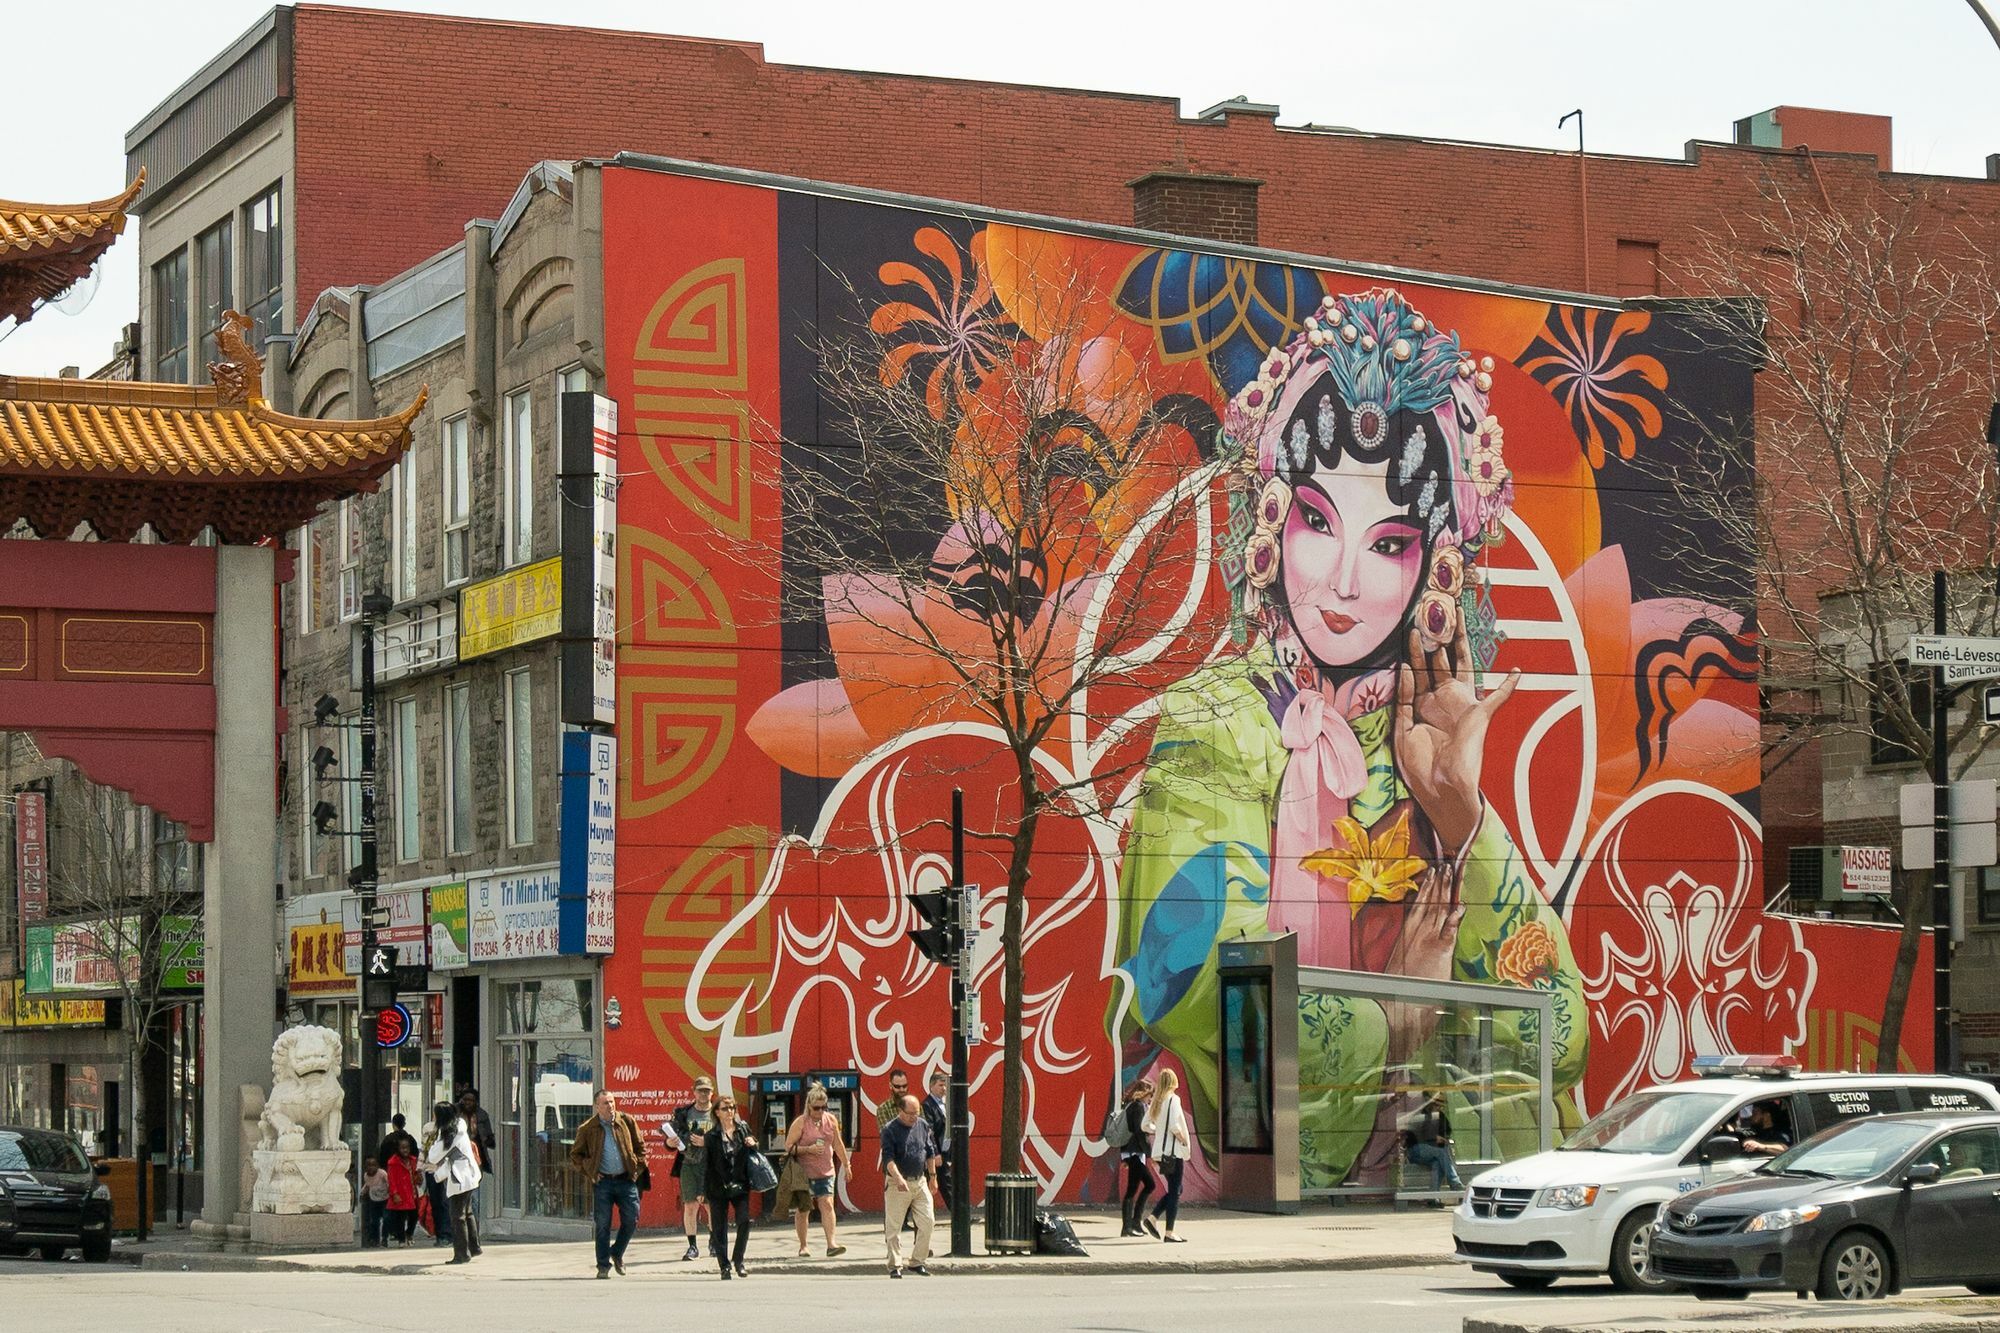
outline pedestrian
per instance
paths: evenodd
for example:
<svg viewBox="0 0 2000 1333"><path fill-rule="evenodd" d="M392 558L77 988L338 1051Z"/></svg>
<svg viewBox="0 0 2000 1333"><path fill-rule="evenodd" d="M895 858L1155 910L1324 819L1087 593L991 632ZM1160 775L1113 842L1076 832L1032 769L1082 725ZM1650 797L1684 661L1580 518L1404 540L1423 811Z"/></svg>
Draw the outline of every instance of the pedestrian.
<svg viewBox="0 0 2000 1333"><path fill-rule="evenodd" d="M578 1127L570 1155L572 1166L592 1180L596 1278L607 1279L613 1269L621 1276L625 1275L624 1256L640 1217L640 1190L647 1168L643 1138L635 1119L618 1111L614 1094L599 1090L594 1100L595 1114ZM611 1215L614 1208L620 1213L616 1239L612 1240Z"/></svg>
<svg viewBox="0 0 2000 1333"><path fill-rule="evenodd" d="M1420 1113L1407 1132L1406 1160L1413 1165L1430 1167L1431 1187L1433 1191L1462 1189L1462 1183L1456 1169L1448 1113L1444 1097L1440 1092L1427 1099ZM1433 1206L1441 1201L1433 1200Z"/></svg>
<svg viewBox="0 0 2000 1333"><path fill-rule="evenodd" d="M481 1179L481 1172L471 1132L462 1110L448 1102L439 1102L433 1109L437 1133L427 1158L433 1173L445 1186L450 1205L454 1256L450 1263L462 1264L481 1254L474 1203Z"/></svg>
<svg viewBox="0 0 2000 1333"><path fill-rule="evenodd" d="M903 1099L908 1095L908 1076L905 1070L899 1068L891 1071L889 1076L890 1092L878 1105L876 1111L878 1127L886 1127L899 1116Z"/></svg>
<svg viewBox="0 0 2000 1333"><path fill-rule="evenodd" d="M707 1076L701 1076L694 1083L692 1102L675 1109L665 1131L668 1144L677 1153L672 1173L679 1185L686 1244L683 1261L692 1261L697 1255L697 1238L705 1186L705 1147L707 1134L714 1127L713 1084Z"/></svg>
<svg viewBox="0 0 2000 1333"><path fill-rule="evenodd" d="M451 1207L445 1184L427 1169L424 1181L429 1200L434 1247L451 1244L452 1235L450 1220ZM426 1124L418 1155L427 1163L430 1159L431 1148L438 1138L439 1131L434 1121Z"/></svg>
<svg viewBox="0 0 2000 1333"><path fill-rule="evenodd" d="M849 1152L842 1138L840 1123L828 1108L828 1095L823 1086L814 1083L807 1090L805 1112L788 1128L786 1146L788 1156L803 1174L807 1187L805 1206L794 1210L799 1257L807 1256L810 1213L815 1207L820 1215L828 1258L837 1257L846 1251L836 1240L835 1193L838 1179L850 1171Z"/></svg>
<svg viewBox="0 0 2000 1333"><path fill-rule="evenodd" d="M418 1181L424 1173L422 1164L415 1155L415 1140L405 1135L406 1142L398 1144L399 1152L390 1160L386 1170L388 1183L386 1235L393 1237L398 1246L406 1247L414 1233L417 1213Z"/></svg>
<svg viewBox="0 0 2000 1333"><path fill-rule="evenodd" d="M704 1194L711 1214L711 1247L725 1281L731 1277L732 1259L735 1277L748 1276L744 1261L750 1225L749 1157L756 1144L739 1120L734 1099L725 1095L714 1101L714 1126L706 1133L704 1149ZM733 1251L730 1246L729 1219L733 1208L736 1222Z"/></svg>
<svg viewBox="0 0 2000 1333"><path fill-rule="evenodd" d="M480 1096L476 1087L468 1086L462 1090L458 1104L459 1113L466 1123L467 1136L479 1167L481 1180L475 1187L474 1197L469 1206L477 1213L479 1205L478 1191L485 1177L496 1171L496 1154L497 1142L490 1118L480 1103Z"/></svg>
<svg viewBox="0 0 2000 1333"><path fill-rule="evenodd" d="M364 1171L362 1192L361 1243L365 1249L383 1245L386 1203L389 1193L389 1179L386 1171L377 1159L372 1157L364 1160Z"/></svg>
<svg viewBox="0 0 2000 1333"><path fill-rule="evenodd" d="M1155 1189L1148 1137L1143 1127L1147 1104L1153 1090L1151 1082L1141 1077L1127 1091L1119 1116L1123 1122L1125 1138L1119 1154L1127 1174L1122 1199L1122 1219L1121 1236L1139 1236L1145 1234L1141 1224L1147 1199Z"/></svg>
<svg viewBox="0 0 2000 1333"><path fill-rule="evenodd" d="M951 1197L950 1176L953 1154L949 1122L949 1076L942 1070L934 1070L928 1078L928 1094L922 1102L922 1116L930 1128L940 1158L939 1175L940 1195L948 1202Z"/></svg>
<svg viewBox="0 0 2000 1333"><path fill-rule="evenodd" d="M1148 1105L1142 1127L1150 1137L1150 1152L1164 1185L1163 1195L1145 1220L1146 1230L1169 1243L1184 1243L1175 1231L1181 1193L1183 1168L1191 1147L1187 1119L1177 1094L1178 1076L1169 1068L1161 1071ZM1166 1232L1162 1236L1152 1219L1163 1217Z"/></svg>
<svg viewBox="0 0 2000 1333"><path fill-rule="evenodd" d="M928 1125L922 1119L917 1097L905 1095L899 1115L880 1129L880 1165L884 1178L884 1235L891 1278L901 1278L905 1271L928 1277L927 1261L934 1222L933 1195L939 1156ZM916 1235L910 1263L905 1267L900 1254L900 1233L903 1222L914 1214Z"/></svg>
<svg viewBox="0 0 2000 1333"><path fill-rule="evenodd" d="M391 1128L381 1141L377 1153L377 1160L385 1165L399 1156L402 1144L407 1142L413 1154L420 1154L420 1147L416 1139L406 1131L406 1118L400 1111L391 1117Z"/></svg>

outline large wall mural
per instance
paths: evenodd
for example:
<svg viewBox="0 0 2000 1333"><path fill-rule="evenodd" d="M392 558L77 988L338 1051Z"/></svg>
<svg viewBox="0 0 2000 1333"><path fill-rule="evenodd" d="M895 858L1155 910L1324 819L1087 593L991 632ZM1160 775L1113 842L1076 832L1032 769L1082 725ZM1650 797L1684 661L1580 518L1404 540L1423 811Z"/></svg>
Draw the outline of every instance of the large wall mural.
<svg viewBox="0 0 2000 1333"><path fill-rule="evenodd" d="M872 1102L896 1065L921 1073L946 1062L946 976L909 946L907 895L947 882L946 793L962 786L973 829L1005 828L1016 776L991 725L953 712L941 663L914 653L843 585L813 614L778 615L780 581L811 576L788 545L777 440L817 446L843 429L817 351L845 330L873 332L884 379L908 379L941 416L1047 350L1049 289L1083 294L1091 349L1119 387L1075 402L1107 439L1146 440L1162 466L1040 592L1087 637L1108 597L1156 600L1159 626L1134 653L1136 686L1093 696L1034 760L1086 796L1040 829L1025 929L1026 1160L1055 1197L1101 1197L1110 1175L1096 1127L1122 1085L1162 1066L1181 1074L1204 1150L1189 1191L1212 1189L1218 1095L1215 942L1244 931L1294 930L1306 965L1528 987L1551 993L1549 1032L1522 1012L1479 1033L1487 1068L1512 1069L1545 1036L1567 1123L1635 1087L1680 1076L1697 1053L1791 1049L1823 1068L1871 1062L1892 934L1764 914L1761 903L1754 617L1745 585L1692 587L1670 553L1693 534L1646 464L1687 448L1700 423L1748 418L1749 370L1704 348L1684 309L1606 309L1019 228L1011 224L637 170L607 169L604 196L608 380L621 406L619 951L605 963L607 1080L642 1117L663 1117L703 1072L739 1089L758 1071L856 1068ZM1395 1141L1397 1085L1414 1069L1450 1068L1468 1037L1452 1017L1319 994L1299 1014L1306 1185L1379 1180ZM907 516L947 597L978 525L914 485ZM977 1168L997 1161L999 1047L974 1048ZM1002 1008L995 890L974 977L991 1037ZM1138 542L1177 543L1174 587L1139 586L1123 572ZM974 837L968 878L1004 885L1000 843ZM878 1197L863 1172L849 1200Z"/></svg>

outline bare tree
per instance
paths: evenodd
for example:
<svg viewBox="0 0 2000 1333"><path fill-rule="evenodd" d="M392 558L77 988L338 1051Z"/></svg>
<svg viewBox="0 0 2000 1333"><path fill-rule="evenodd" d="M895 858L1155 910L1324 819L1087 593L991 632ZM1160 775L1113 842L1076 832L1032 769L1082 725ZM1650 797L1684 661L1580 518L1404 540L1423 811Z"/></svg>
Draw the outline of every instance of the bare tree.
<svg viewBox="0 0 2000 1333"><path fill-rule="evenodd" d="M1752 551L1763 656L1765 773L1819 750L1814 743L1845 735L1881 754L1930 764L1929 671L1904 668L1909 636L1932 625L1932 570L1962 573L1949 613L1953 633L1994 633L1996 541L1994 468L1983 425L1994 395L1996 298L1990 224L1963 210L1946 187L1887 181L1859 195L1830 196L1809 156L1773 163L1761 184L1759 206L1699 238L1678 274L1683 289L1745 299L1696 303L1693 324L1715 354L1750 358L1758 369L1756 419L1709 423L1690 457L1651 464L1694 520L1686 530L1663 534L1677 562L1705 583L1730 582L1730 566ZM1904 928L1882 1020L1879 1061L1893 1070L1927 907L1924 889L1904 882L1893 899ZM1982 755L1991 737L1968 715L1946 739L1956 773Z"/></svg>
<svg viewBox="0 0 2000 1333"><path fill-rule="evenodd" d="M1175 392L1108 328L1112 299L1084 272L1032 275L1009 311L979 293L942 318L848 288L854 319L813 346L827 414L819 441L770 443L765 467L784 473L785 615L790 625L860 621L881 652L841 656L839 676L851 699L893 690L910 706L910 728L949 723L986 738L1007 758L997 826L967 832L1004 848L1001 1170L1020 1170L1024 1132L1023 935L1038 835L1052 817L1114 822L1145 761L1149 714L1143 702L1226 640L1227 596L1209 564L1206 535L1225 505L1225 470L1207 457L1218 423L1212 402L1195 392ZM745 558L768 561L772 553L746 544Z"/></svg>
<svg viewBox="0 0 2000 1333"><path fill-rule="evenodd" d="M51 808L51 833L59 852L52 859L49 886L55 963L72 971L78 988L117 998L122 1011L132 1115L140 1240L148 1235L151 1221L149 1129L144 1078L158 1047L163 1017L191 997L186 985L173 985L175 971L199 964L201 901L157 855L151 813L118 791L96 785L77 774Z"/></svg>

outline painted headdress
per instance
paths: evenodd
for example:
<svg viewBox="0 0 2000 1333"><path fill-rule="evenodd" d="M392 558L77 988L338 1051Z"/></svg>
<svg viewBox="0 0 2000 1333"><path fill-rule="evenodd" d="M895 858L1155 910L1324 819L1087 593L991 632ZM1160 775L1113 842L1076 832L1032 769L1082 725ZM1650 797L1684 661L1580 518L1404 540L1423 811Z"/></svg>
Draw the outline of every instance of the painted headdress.
<svg viewBox="0 0 2000 1333"><path fill-rule="evenodd" d="M1450 642L1464 622L1481 666L1490 664L1496 645L1491 606L1470 563L1483 547L1502 538L1501 520L1514 500L1500 425L1487 410L1494 361L1467 355L1454 334L1435 328L1396 291L1375 289L1354 296L1327 296L1295 337L1269 354L1226 409L1219 453L1231 469L1230 520L1220 566L1232 593L1232 636L1240 643L1270 600L1265 594L1279 576L1280 540L1296 480L1309 473L1316 459L1353 455L1370 462L1386 459L1392 494L1407 499L1428 553L1427 579L1414 607L1415 626L1427 648Z"/></svg>

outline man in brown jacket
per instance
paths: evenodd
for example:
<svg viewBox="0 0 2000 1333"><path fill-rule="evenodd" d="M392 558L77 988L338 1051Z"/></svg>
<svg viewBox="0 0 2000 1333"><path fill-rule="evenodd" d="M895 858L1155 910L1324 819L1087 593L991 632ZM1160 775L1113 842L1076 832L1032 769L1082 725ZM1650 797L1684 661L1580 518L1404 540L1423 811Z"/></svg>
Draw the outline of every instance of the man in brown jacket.
<svg viewBox="0 0 2000 1333"><path fill-rule="evenodd" d="M647 1171L644 1140L634 1119L617 1111L614 1095L600 1090L594 1101L595 1114L579 1126L571 1150L572 1165L593 1180L596 1277L606 1280L614 1267L621 1276L625 1273L623 1258L640 1216L640 1184ZM614 1242L611 1235L611 1215L615 1203L621 1217Z"/></svg>

